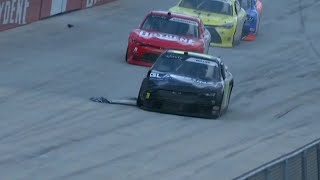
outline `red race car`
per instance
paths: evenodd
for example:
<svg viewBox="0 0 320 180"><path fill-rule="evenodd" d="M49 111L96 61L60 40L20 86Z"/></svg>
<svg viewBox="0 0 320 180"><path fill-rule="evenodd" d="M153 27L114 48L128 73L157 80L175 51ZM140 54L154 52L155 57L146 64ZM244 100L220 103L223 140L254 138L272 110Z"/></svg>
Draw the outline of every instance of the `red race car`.
<svg viewBox="0 0 320 180"><path fill-rule="evenodd" d="M201 19L194 17L176 14L164 11L151 11L145 18L138 28L134 30L130 33L126 55L126 61L131 64L151 67L160 54L169 49L174 50L188 51L207 54L209 49L209 44L211 41L211 36L208 30L205 28Z"/></svg>

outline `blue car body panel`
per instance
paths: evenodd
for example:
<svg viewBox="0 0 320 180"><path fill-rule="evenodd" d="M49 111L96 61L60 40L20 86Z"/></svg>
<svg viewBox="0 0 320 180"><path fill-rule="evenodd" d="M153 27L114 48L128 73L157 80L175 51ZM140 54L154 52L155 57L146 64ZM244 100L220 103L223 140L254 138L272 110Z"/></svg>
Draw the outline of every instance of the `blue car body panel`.
<svg viewBox="0 0 320 180"><path fill-rule="evenodd" d="M243 32L244 36L253 35L257 34L259 27L260 20L261 14L259 14L259 12L257 8L257 0L243 0L240 2L247 1L251 1L250 7L246 7L245 9L247 13L247 19L245 23L243 28Z"/></svg>

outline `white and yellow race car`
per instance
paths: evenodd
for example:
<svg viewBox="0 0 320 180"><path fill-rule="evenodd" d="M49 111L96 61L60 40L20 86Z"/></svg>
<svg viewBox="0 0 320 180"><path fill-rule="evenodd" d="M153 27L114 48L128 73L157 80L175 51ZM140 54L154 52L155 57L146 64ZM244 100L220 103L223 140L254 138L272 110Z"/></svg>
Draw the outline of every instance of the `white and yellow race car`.
<svg viewBox="0 0 320 180"><path fill-rule="evenodd" d="M178 4L170 9L169 11L186 15L195 16L200 18L203 22L211 34L211 41L210 45L213 46L228 47L232 47L240 43L242 36L243 27L246 20L247 14L245 10L241 8L240 4L238 0L180 0Z"/></svg>

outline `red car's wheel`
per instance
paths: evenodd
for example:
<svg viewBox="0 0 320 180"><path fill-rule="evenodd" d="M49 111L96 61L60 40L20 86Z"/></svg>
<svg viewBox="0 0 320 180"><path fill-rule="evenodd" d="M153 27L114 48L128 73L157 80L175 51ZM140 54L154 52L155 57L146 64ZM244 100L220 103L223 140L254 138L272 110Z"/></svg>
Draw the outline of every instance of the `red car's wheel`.
<svg viewBox="0 0 320 180"><path fill-rule="evenodd" d="M128 62L128 52L129 48L127 47L125 59L126 62Z"/></svg>

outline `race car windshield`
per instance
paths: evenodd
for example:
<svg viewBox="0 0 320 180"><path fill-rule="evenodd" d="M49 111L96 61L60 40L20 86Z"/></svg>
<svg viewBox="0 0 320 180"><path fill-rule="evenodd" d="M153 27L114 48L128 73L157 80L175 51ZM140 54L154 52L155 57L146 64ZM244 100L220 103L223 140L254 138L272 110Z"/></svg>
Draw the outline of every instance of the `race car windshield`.
<svg viewBox="0 0 320 180"><path fill-rule="evenodd" d="M168 53L161 56L160 57L156 62L153 67L153 70L172 74L191 78L198 79L204 81L214 81L218 80L219 76L219 73L218 64L212 61L201 58L192 57L188 56L171 53Z"/></svg>
<svg viewBox="0 0 320 180"><path fill-rule="evenodd" d="M233 14L232 7L230 3L224 2L221 0L184 0L178 5L181 7L193 9L201 11L205 11L219 14L228 15L232 16Z"/></svg>
<svg viewBox="0 0 320 180"><path fill-rule="evenodd" d="M251 9L252 1L253 0L239 0L240 3L242 8L246 10Z"/></svg>
<svg viewBox="0 0 320 180"><path fill-rule="evenodd" d="M199 37L198 27L198 23L196 21L192 21L173 17L159 16L154 16L152 15L147 18L142 27L143 30L160 32L170 34L188 37L192 37L197 38Z"/></svg>

